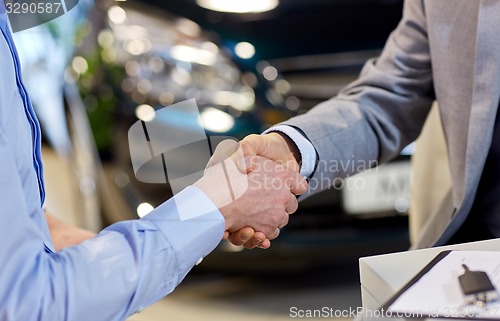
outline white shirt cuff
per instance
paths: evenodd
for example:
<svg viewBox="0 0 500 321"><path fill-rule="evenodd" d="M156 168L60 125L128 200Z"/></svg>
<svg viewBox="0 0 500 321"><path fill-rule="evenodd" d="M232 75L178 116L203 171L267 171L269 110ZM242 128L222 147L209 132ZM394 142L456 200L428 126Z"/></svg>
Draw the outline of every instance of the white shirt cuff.
<svg viewBox="0 0 500 321"><path fill-rule="evenodd" d="M274 126L263 132L264 135L270 132L277 131L282 133L288 136L296 145L301 155L301 162L300 175L305 177L309 177L312 175L316 165L316 151L312 143L293 127L286 125L278 125Z"/></svg>

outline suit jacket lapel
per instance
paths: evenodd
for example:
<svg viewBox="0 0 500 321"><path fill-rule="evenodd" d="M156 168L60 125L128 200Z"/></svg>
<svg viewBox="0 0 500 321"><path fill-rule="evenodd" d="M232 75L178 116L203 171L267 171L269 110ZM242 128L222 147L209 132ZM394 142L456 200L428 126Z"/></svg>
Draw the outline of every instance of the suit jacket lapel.
<svg viewBox="0 0 500 321"><path fill-rule="evenodd" d="M466 153L465 174L465 194L468 198L464 198L459 202L468 211L472 203L482 170L490 147L496 112L498 108L500 96L500 0L482 0L478 20L478 33L477 37L472 100Z"/></svg>

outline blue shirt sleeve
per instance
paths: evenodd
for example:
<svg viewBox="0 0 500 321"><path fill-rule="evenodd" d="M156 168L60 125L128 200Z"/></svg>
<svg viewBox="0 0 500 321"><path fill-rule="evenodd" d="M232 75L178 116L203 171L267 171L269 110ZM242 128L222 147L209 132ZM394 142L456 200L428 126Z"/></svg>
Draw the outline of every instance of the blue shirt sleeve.
<svg viewBox="0 0 500 321"><path fill-rule="evenodd" d="M0 76L0 235L2 239L0 251L0 321L50 320L107 321L123 320L171 292L199 260L215 248L220 241L224 230L224 220L221 214L204 193L195 187L189 187L139 220L121 222L110 226L93 238L81 244L56 253L50 250L50 238L41 206L43 198L43 178L37 155L40 145L39 130L20 76L18 61L9 31L3 1L0 0L0 64L2 72Z"/></svg>
<svg viewBox="0 0 500 321"><path fill-rule="evenodd" d="M96 237L81 244L56 253L49 253L44 249L42 232L26 213L20 178L8 143L0 130L0 234L3 238L0 252L0 320L93 320L124 320L130 315L153 303L172 291L197 262L215 248L220 241L224 230L224 220L220 213L205 195L195 187L188 188L160 206L142 219L117 223L104 230ZM183 219L176 204L199 204L190 208L200 213Z"/></svg>

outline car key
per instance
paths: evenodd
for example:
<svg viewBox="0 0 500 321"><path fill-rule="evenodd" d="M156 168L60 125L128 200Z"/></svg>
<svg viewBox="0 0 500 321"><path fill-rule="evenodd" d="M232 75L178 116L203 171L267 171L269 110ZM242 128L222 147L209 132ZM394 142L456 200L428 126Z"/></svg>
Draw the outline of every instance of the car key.
<svg viewBox="0 0 500 321"><path fill-rule="evenodd" d="M465 271L459 278L459 282L467 304L473 304L480 307L484 307L486 303L497 300L499 296L496 289L485 272L481 271L471 271L465 264L461 264Z"/></svg>

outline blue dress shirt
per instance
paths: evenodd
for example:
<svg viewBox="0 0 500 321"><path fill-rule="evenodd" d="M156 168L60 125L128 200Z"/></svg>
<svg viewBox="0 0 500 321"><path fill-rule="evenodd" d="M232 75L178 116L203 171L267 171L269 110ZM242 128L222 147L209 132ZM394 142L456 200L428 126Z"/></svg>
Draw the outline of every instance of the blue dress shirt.
<svg viewBox="0 0 500 321"><path fill-rule="evenodd" d="M40 128L22 81L17 54L11 37L3 0L0 0L0 213L0 234L1 238L0 259L0 321L60 320L97 321L124 320L130 315L155 302L172 291L198 261L214 249L220 241L224 230L224 219L207 196L194 186L188 188L160 206L142 219L117 223L105 229L94 238L81 244L55 253L42 208L44 197L43 174L40 152ZM189 215L190 219L183 219L177 208L200 212Z"/></svg>

